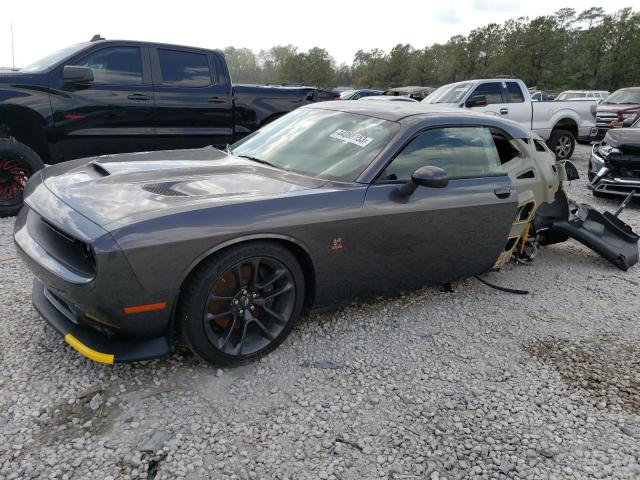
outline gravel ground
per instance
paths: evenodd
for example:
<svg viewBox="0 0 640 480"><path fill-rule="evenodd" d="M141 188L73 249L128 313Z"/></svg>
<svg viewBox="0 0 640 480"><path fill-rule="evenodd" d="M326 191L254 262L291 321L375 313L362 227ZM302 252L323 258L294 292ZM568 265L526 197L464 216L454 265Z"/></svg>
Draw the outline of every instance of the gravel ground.
<svg viewBox="0 0 640 480"><path fill-rule="evenodd" d="M324 315L306 317L279 349L258 363L227 370L210 369L183 350L164 360L132 365L105 366L83 359L46 326L30 305L31 275L15 256L11 235L13 220L0 220L0 265L3 278L0 321L0 479L29 478L127 479L132 478L327 479L614 478L640 479L640 328L638 324L640 267L625 274L574 241L545 248L531 266L510 265L486 278L498 284L532 291L525 297L488 289L473 279L455 283L453 294L430 288ZM617 202L592 198L581 179L568 188L571 198L613 210ZM640 232L640 202L634 202L622 216ZM166 440L150 447L155 453L140 453L141 441L164 431ZM575 159L584 177L589 147L579 145Z"/></svg>

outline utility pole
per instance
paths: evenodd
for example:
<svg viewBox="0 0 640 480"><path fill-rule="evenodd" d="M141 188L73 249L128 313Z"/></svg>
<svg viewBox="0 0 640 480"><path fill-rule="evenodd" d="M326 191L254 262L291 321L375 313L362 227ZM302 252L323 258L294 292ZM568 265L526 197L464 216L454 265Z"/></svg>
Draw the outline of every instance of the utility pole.
<svg viewBox="0 0 640 480"><path fill-rule="evenodd" d="M11 39L12 59L12 69L15 70L15 62L14 43L13 25L12 21L10 21L11 35Z"/></svg>

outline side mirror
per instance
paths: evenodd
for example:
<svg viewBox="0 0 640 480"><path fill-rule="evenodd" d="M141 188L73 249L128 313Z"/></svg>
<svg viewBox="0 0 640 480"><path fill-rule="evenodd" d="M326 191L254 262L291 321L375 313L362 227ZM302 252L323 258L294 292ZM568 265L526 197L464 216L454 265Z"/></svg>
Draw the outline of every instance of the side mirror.
<svg viewBox="0 0 640 480"><path fill-rule="evenodd" d="M447 172L443 169L433 166L424 166L417 169L412 175L411 180L398 189L397 191L401 196L406 197L410 196L417 188L419 186L434 188L443 188L447 186L449 182L449 178Z"/></svg>
<svg viewBox="0 0 640 480"><path fill-rule="evenodd" d="M486 96L482 95L477 95L479 96L474 96L466 100L465 105L465 107L469 108L478 107L483 107L487 105L487 100Z"/></svg>
<svg viewBox="0 0 640 480"><path fill-rule="evenodd" d="M92 69L87 67L66 65L63 69L63 80L65 83L82 84L90 83L94 81L94 77Z"/></svg>
<svg viewBox="0 0 640 480"><path fill-rule="evenodd" d="M437 188L443 188L447 186L449 182L449 178L447 172L441 168L433 166L423 166L415 171L412 175L412 181L418 185L426 187Z"/></svg>
<svg viewBox="0 0 640 480"><path fill-rule="evenodd" d="M563 165L565 172L566 176L566 180L569 181L580 179L578 171L576 167L571 161L565 160L564 162L563 160Z"/></svg>

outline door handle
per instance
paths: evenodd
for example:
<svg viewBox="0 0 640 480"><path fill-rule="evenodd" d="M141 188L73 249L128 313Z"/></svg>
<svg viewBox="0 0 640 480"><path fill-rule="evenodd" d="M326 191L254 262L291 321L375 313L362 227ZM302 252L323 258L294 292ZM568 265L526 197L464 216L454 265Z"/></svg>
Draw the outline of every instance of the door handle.
<svg viewBox="0 0 640 480"><path fill-rule="evenodd" d="M207 98L207 102L212 103L224 103L225 101L225 100L218 96L212 96Z"/></svg>
<svg viewBox="0 0 640 480"><path fill-rule="evenodd" d="M130 100L137 101L147 101L151 99L152 98L148 95L141 94L135 93L137 94L131 94L126 97Z"/></svg>
<svg viewBox="0 0 640 480"><path fill-rule="evenodd" d="M494 193L497 197L502 199L507 198L510 196L511 192L511 187L507 186L503 187L498 187L494 189Z"/></svg>
<svg viewBox="0 0 640 480"><path fill-rule="evenodd" d="M508 108L500 108L500 114L502 115L506 115L510 112L508 112Z"/></svg>

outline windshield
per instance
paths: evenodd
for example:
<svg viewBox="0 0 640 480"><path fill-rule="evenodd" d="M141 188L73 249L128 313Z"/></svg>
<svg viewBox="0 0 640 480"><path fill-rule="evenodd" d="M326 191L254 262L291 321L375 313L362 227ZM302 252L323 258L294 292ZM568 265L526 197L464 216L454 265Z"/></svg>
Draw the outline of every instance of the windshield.
<svg viewBox="0 0 640 480"><path fill-rule="evenodd" d="M600 103L607 104L640 104L640 89L622 89L618 90L607 97L607 99Z"/></svg>
<svg viewBox="0 0 640 480"><path fill-rule="evenodd" d="M345 99L347 99L352 96L355 92L355 90L349 90L345 91L340 94L340 98L344 100Z"/></svg>
<svg viewBox="0 0 640 480"><path fill-rule="evenodd" d="M430 104L447 103L459 103L474 83L468 82L463 82L461 83L457 83L445 85L437 89L421 101Z"/></svg>
<svg viewBox="0 0 640 480"><path fill-rule="evenodd" d="M49 55L21 69L22 72L37 72L46 70L68 57L73 55L86 47L87 43L83 43L75 45L63 49Z"/></svg>
<svg viewBox="0 0 640 480"><path fill-rule="evenodd" d="M276 167L315 177L353 182L358 176L371 162L387 142L400 129L397 123L362 115L311 108L300 108L269 124L233 145L231 149L234 155L248 157L271 164Z"/></svg>
<svg viewBox="0 0 640 480"><path fill-rule="evenodd" d="M575 98L582 98L586 97L586 93L580 92L563 92L555 99L560 101Z"/></svg>

